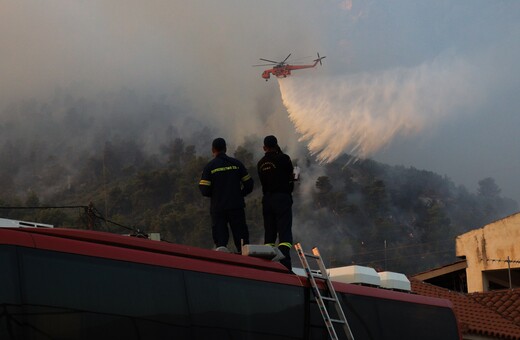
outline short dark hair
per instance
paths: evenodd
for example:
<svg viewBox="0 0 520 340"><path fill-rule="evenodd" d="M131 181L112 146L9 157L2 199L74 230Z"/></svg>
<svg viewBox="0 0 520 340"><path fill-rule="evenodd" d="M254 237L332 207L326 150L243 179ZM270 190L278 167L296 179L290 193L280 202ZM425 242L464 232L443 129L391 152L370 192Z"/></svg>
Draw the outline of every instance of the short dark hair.
<svg viewBox="0 0 520 340"><path fill-rule="evenodd" d="M264 146L270 148L274 148L278 146L278 142L276 137L273 135L269 135L264 138Z"/></svg>
<svg viewBox="0 0 520 340"><path fill-rule="evenodd" d="M212 143L212 148L219 152L225 152L226 150L226 141L222 138L219 137L219 138L214 139Z"/></svg>

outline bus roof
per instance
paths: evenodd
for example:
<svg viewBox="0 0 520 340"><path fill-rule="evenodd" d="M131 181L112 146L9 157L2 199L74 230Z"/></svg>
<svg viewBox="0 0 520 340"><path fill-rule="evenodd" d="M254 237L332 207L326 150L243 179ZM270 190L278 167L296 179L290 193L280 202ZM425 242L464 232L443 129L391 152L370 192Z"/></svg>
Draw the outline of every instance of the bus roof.
<svg viewBox="0 0 520 340"><path fill-rule="evenodd" d="M0 228L0 244L16 245L33 248L134 262L217 274L299 286L309 286L307 278L290 273L280 263L258 258L237 255L189 246L149 240L148 239L95 231L58 228ZM337 282L333 282L335 289L339 292L439 306L452 308L451 301L384 289Z"/></svg>
<svg viewBox="0 0 520 340"><path fill-rule="evenodd" d="M79 241L94 244L99 244L154 253L198 259L212 262L227 263L239 266L246 266L266 270L278 272L287 272L284 266L278 263L250 257L242 256L189 246L163 242L154 241L144 238L121 235L103 232L85 230L58 228L46 229L34 228L3 228L0 232L13 232L17 234L25 234L29 237L22 245L37 248L50 249L43 236L68 240ZM9 238L6 234L7 238L0 238L0 243L11 243Z"/></svg>

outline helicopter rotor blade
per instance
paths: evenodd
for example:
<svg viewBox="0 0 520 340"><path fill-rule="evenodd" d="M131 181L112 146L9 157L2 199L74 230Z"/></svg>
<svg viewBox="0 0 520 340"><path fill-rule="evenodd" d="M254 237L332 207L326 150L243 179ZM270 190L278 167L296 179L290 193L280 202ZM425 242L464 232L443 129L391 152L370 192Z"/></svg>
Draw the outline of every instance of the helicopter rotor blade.
<svg viewBox="0 0 520 340"><path fill-rule="evenodd" d="M288 59L291 55L291 53L280 63L283 64L288 60Z"/></svg>
<svg viewBox="0 0 520 340"><path fill-rule="evenodd" d="M260 60L268 62L275 64L279 64L279 62L274 61L261 58L259 58Z"/></svg>
<svg viewBox="0 0 520 340"><path fill-rule="evenodd" d="M259 67L272 66L277 64L272 64L272 63L270 64L266 64L252 65L254 67Z"/></svg>

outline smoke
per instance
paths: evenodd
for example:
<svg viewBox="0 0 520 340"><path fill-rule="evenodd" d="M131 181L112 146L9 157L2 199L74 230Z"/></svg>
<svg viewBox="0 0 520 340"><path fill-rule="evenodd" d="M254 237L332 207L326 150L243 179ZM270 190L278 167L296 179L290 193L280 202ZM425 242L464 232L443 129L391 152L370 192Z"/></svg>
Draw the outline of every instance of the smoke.
<svg viewBox="0 0 520 340"><path fill-rule="evenodd" d="M300 140L307 143L309 151L321 162L331 162L345 152L361 158L369 157L386 146L397 136L416 135L433 126L443 119L456 114L461 108L475 105L476 90L472 83L473 68L462 60L437 60L410 68L398 68L382 72L330 77L324 76L312 76L287 78L279 81L283 102L296 129L301 135Z"/></svg>
<svg viewBox="0 0 520 340"><path fill-rule="evenodd" d="M310 17L314 6L308 4L297 10L297 15L286 16L290 4L279 5L277 1L256 2L250 1L229 1L224 3L204 0L190 1L153 1L117 0L109 2L95 0L68 2L53 0L43 3L32 0L0 4L0 41L3 53L0 65L0 107L30 98L46 101L53 96L56 88L60 88L68 94L90 100L100 93L118 91L124 88L135 91L136 95L172 95L182 91L184 101L188 102L191 117L204 123L236 145L253 133L264 131L265 116L274 114L269 108L278 100L275 88L266 86L260 76L261 69L251 67L260 57L277 58L282 54L304 50L318 35L306 19ZM285 9L273 14L272 7ZM291 41L290 51L285 50L287 41ZM258 99L268 97L258 106Z"/></svg>
<svg viewBox="0 0 520 340"><path fill-rule="evenodd" d="M330 161L343 152L430 169L450 175L459 172L458 182L495 176L506 193L508 186L520 193L515 178L519 168L516 136L518 97L515 91L518 86L519 4L511 2L491 2L483 0L441 1L419 3L415 1L299 0L160 1L115 0L105 1L22 0L0 2L0 129L3 135L23 136L30 144L35 132L50 145L58 144L73 150L88 149L90 141L101 144L116 135L135 137L153 146L167 141L167 129L174 125L174 137L183 137L208 126L208 140L219 135L226 138L231 149L253 135L260 136L257 147L261 151L261 136L275 134L287 151L296 154L304 144L323 162ZM281 90L289 115L281 102L276 82L264 82L260 76L262 69L251 67L260 58L281 60L290 53L297 58L317 53L327 56L323 67L298 73L282 81ZM74 109L79 113L68 115L68 122L82 126L81 134L66 124L52 127L52 133L45 133L36 123ZM473 102L485 101L469 129L465 113L472 110ZM62 105L55 102L56 92L73 99ZM157 105L163 108L161 118L150 114ZM395 143L400 137L414 146L403 152L407 145ZM489 80L486 92L479 88L482 79ZM42 107L27 109L27 103L33 100ZM428 150L415 148L422 143L431 146ZM448 136L445 128L448 123L454 132ZM486 54L480 64L473 58ZM460 163L461 157L467 157L467 167ZM482 131L492 136L482 140ZM478 72L486 75L477 80Z"/></svg>

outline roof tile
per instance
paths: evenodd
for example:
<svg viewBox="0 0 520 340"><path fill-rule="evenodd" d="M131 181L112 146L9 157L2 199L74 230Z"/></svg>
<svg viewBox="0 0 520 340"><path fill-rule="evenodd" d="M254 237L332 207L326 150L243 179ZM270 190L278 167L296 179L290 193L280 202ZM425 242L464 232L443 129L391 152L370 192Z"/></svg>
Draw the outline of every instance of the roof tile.
<svg viewBox="0 0 520 340"><path fill-rule="evenodd" d="M466 294L456 292L411 278L412 291L421 295L448 299L453 303L455 313L459 322L461 332L468 334L472 334L492 336L502 339L520 340L520 324L514 321L520 317L517 315L516 319L512 317L514 311L520 311L520 290L518 290L515 298L508 297L504 300L502 294L477 293L484 295ZM506 311L501 314L496 311L501 306ZM499 301L513 301L509 306L504 306L504 302Z"/></svg>
<svg viewBox="0 0 520 340"><path fill-rule="evenodd" d="M512 321L517 325L520 326L520 288L516 288L514 289L509 289L503 290L469 294L468 296L482 305L486 306L497 311L505 318Z"/></svg>

